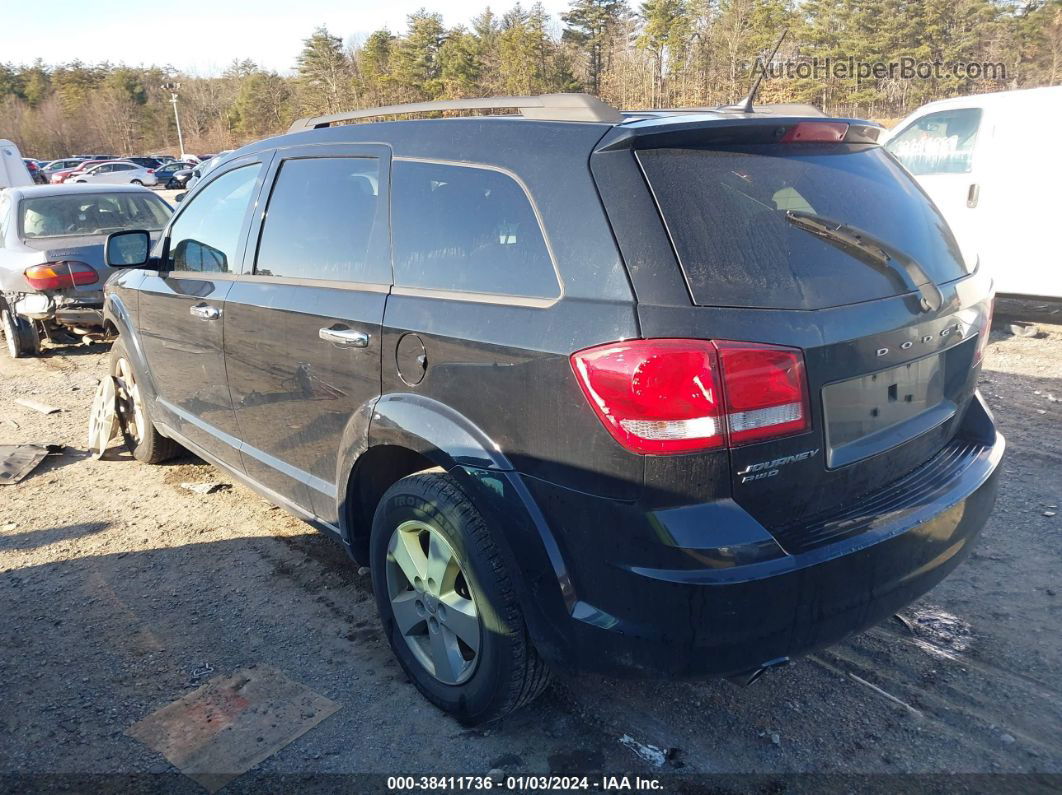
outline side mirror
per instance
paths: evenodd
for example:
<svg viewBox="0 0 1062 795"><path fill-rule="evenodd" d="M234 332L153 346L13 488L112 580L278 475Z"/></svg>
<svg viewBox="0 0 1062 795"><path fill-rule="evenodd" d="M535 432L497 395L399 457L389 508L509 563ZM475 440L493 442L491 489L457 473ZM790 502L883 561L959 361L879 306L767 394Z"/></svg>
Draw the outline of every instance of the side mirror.
<svg viewBox="0 0 1062 795"><path fill-rule="evenodd" d="M109 267L122 268L133 268L144 267L148 264L151 246L150 234L143 230L126 230L109 234L104 247L104 260Z"/></svg>
<svg viewBox="0 0 1062 795"><path fill-rule="evenodd" d="M183 192L179 194L178 194L174 197L174 201L178 203L182 202L186 196L188 192Z"/></svg>

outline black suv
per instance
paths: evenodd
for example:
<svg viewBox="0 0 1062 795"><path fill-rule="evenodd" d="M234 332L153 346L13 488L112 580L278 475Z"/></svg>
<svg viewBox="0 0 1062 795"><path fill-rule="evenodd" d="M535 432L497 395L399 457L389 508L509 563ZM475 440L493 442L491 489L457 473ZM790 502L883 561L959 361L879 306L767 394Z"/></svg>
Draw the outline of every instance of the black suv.
<svg viewBox="0 0 1062 795"><path fill-rule="evenodd" d="M107 282L106 320L119 336L112 353L124 423L140 461L159 462L182 445L343 542L353 558L369 565L385 633L405 670L427 698L467 722L487 720L528 702L546 686L549 666L641 675L754 677L759 671L876 623L929 590L963 559L992 509L1004 443L975 387L990 328L991 280L965 262L941 215L905 170L877 144L877 125L805 112L667 111L621 113L583 94L400 106L304 120L287 134L234 151L190 192L150 256L146 233L116 232L107 243L110 264L128 267ZM518 108L522 114L330 125L380 115L485 107Z"/></svg>

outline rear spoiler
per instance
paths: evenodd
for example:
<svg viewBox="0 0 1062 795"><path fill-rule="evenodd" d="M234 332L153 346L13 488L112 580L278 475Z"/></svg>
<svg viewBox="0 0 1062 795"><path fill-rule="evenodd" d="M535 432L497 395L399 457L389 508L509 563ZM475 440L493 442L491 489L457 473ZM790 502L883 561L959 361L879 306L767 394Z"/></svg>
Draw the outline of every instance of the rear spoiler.
<svg viewBox="0 0 1062 795"><path fill-rule="evenodd" d="M602 138L595 150L599 152L626 149L738 144L768 144L801 139L792 135L798 126L848 126L839 142L859 144L877 144L884 127L873 122L858 119L826 117L820 114L813 116L804 115L778 116L758 113L699 119L688 119L668 125L666 117L658 117L641 124L637 121L616 126Z"/></svg>

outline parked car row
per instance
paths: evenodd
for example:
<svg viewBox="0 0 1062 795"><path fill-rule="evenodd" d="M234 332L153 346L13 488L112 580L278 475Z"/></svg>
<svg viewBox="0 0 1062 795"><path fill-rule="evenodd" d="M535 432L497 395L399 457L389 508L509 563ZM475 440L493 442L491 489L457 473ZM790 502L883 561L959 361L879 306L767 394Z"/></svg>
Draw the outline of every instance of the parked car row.
<svg viewBox="0 0 1062 795"><path fill-rule="evenodd" d="M135 184L172 189L185 188L193 176L193 170L203 164L213 162L217 155L187 155L183 161L168 155L157 155L118 157L101 153L101 155L81 155L49 161L43 161L32 158L22 158L35 184L63 184L67 182L104 182L120 184Z"/></svg>

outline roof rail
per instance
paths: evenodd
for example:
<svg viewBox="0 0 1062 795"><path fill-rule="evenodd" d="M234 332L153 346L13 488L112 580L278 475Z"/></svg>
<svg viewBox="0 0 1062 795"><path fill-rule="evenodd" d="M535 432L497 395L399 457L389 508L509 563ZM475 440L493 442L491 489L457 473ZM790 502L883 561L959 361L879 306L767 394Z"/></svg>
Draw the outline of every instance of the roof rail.
<svg viewBox="0 0 1062 795"><path fill-rule="evenodd" d="M301 119L291 125L289 132L328 127L334 123L385 116L440 111L515 108L526 118L541 120L618 123L624 119L619 111L594 96L583 93L557 93L534 96L504 96L434 101L386 106Z"/></svg>

